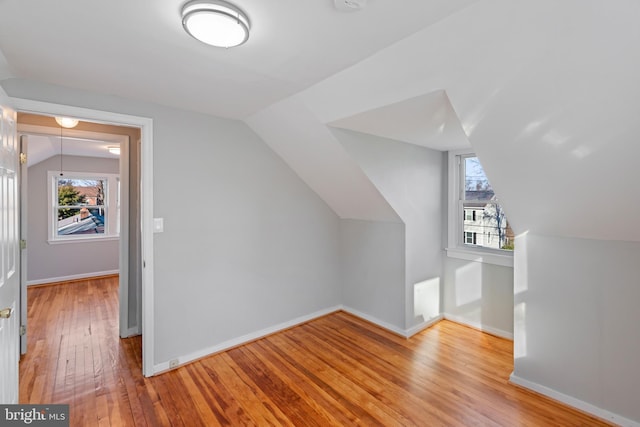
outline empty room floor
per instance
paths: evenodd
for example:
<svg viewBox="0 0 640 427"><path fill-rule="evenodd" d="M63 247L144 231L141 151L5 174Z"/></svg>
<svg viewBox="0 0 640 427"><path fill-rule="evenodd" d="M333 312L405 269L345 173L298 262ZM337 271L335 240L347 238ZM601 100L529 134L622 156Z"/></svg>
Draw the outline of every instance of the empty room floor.
<svg viewBox="0 0 640 427"><path fill-rule="evenodd" d="M513 368L512 342L444 320L407 340L343 312L338 312L236 348L206 358L152 378L141 376L141 337L118 339L118 277L108 277L47 286L29 288L29 350L20 362L20 402L36 404L69 403L72 426L213 426L217 425L362 426L603 426L608 424L546 398L509 384L508 378Z"/></svg>

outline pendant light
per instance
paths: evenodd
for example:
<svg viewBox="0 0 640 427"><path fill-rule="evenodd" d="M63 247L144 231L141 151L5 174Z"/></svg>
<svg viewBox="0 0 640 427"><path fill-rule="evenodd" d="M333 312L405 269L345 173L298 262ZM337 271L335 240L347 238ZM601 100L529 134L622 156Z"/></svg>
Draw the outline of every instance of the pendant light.
<svg viewBox="0 0 640 427"><path fill-rule="evenodd" d="M79 122L79 120L74 118L64 117L55 117L55 121L62 127L67 128L72 128L76 127Z"/></svg>
<svg viewBox="0 0 640 427"><path fill-rule="evenodd" d="M74 128L79 123L78 119L71 118L67 117L55 117L55 120L58 124L60 128L60 176L63 176L63 128Z"/></svg>
<svg viewBox="0 0 640 427"><path fill-rule="evenodd" d="M63 140L62 131L63 127L61 125L60 128L60 174L58 175L63 176Z"/></svg>

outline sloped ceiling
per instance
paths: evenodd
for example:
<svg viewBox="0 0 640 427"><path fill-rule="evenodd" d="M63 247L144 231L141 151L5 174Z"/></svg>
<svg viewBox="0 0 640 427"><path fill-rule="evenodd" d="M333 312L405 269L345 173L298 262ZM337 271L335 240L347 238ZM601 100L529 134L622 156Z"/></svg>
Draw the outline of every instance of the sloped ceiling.
<svg viewBox="0 0 640 427"><path fill-rule="evenodd" d="M331 122L329 126L356 131L395 140L443 151L455 149L470 148L469 143L457 117L444 91L440 90L429 94L423 95L370 110Z"/></svg>
<svg viewBox="0 0 640 427"><path fill-rule="evenodd" d="M120 147L119 142L111 142L99 140L80 138L62 138L62 153L66 156L98 157L103 158L116 159L120 158L117 154L113 154L108 151L108 147ZM47 135L30 135L28 145L27 165L31 166L41 162L51 157L61 153L61 146L59 137Z"/></svg>
<svg viewBox="0 0 640 427"><path fill-rule="evenodd" d="M416 109L425 111L424 123L439 123L431 103L442 88L467 138L478 155L517 232L531 231L542 234L600 239L640 241L640 231L635 225L640 215L640 198L628 196L637 193L634 171L640 151L637 141L640 122L634 119L640 112L640 88L634 76L640 75L640 51L633 48L640 40L640 28L632 22L640 13L640 6L632 1L591 2L586 7L581 1L482 1L393 45L294 96L321 122L416 144L413 131L421 126L409 124L403 134L394 122L417 116ZM433 148L452 149L465 142L454 139L452 145ZM425 138L432 134L433 125L425 124Z"/></svg>
<svg viewBox="0 0 640 427"><path fill-rule="evenodd" d="M31 0L1 0L0 5L0 47L15 77L147 101L230 118L244 118L333 74L467 6L478 0L415 0L404 2L400 8L394 1L371 0L363 10L353 13L340 12L334 6L334 0L297 1L293 0L233 0L236 5L246 11L251 22L251 35L248 43L233 49L212 48L191 38L182 28L180 10L186 0L111 0L106 2Z"/></svg>
<svg viewBox="0 0 640 427"><path fill-rule="evenodd" d="M399 217L364 173L326 126L320 122L305 106L293 99L275 104L246 120L250 127L262 137L265 142L284 159L301 178L323 198L339 217L343 218L395 222L401 222Z"/></svg>
<svg viewBox="0 0 640 427"><path fill-rule="evenodd" d="M144 32L132 21L151 0L132 3L122 0L96 7L104 15L89 32L90 13L80 0L65 3L80 10L79 23L70 22L63 11L43 0L27 3L16 0L0 1L0 47L14 76L140 99L228 117L243 118L306 181L341 215L378 218L392 217L377 194L362 181L324 126L341 127L443 150L471 144L481 160L517 232L531 231L543 234L602 239L640 241L640 200L634 175L639 154L640 72L640 27L635 22L640 13L640 3L629 0L558 1L548 0L482 0L474 2L404 2L402 9L392 2L370 1L370 10L337 16L328 4L318 1L304 7L292 3L244 1L240 6L251 11L255 29L250 43L237 50L217 51L193 43L174 22L179 5L153 2L153 13L143 21ZM357 210L348 200L347 194L365 194L367 209ZM314 151L304 152L305 143L332 155L314 163ZM77 51L96 62L70 65ZM270 15L287 16L293 28ZM89 34L86 46L78 42L78 34ZM47 48L39 46L47 34L52 40ZM17 21L37 23L26 29ZM295 121L306 122L307 134ZM95 53L82 51L93 45ZM54 46L75 46L56 50Z"/></svg>

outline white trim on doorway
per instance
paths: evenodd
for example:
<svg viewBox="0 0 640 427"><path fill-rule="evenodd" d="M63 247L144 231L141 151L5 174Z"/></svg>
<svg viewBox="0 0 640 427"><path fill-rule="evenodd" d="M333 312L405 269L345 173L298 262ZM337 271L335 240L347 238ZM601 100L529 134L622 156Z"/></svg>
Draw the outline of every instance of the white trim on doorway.
<svg viewBox="0 0 640 427"><path fill-rule="evenodd" d="M107 124L137 127L141 129L141 214L142 286L142 355L143 375L148 376L154 375L154 328L153 321L154 317L153 272L153 120L149 118L78 107L19 98L11 98L16 111L48 115L69 116L90 121L99 122ZM127 294L120 289L120 301L121 319L127 319ZM126 324L121 326L121 333L123 328L127 331Z"/></svg>

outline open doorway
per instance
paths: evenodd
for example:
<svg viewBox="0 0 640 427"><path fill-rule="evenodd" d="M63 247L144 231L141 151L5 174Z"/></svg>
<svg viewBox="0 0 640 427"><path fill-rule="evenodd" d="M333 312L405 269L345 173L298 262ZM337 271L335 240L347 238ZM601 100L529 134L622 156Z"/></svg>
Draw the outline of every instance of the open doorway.
<svg viewBox="0 0 640 427"><path fill-rule="evenodd" d="M142 333L141 341L142 369L144 376L151 376L160 370L154 364L154 312L153 277L153 222L153 122L151 118L53 103L13 97L10 101L18 112L49 116L76 117L83 121L120 126L133 127L140 129L139 159L139 201L140 207L139 216L141 236L140 241L140 250L141 258L137 265L141 270L140 299L137 307L128 306L120 302L120 310L128 309L134 311L141 320L138 326ZM26 311L22 306L21 312ZM121 297L125 294L120 292Z"/></svg>
<svg viewBox="0 0 640 427"><path fill-rule="evenodd" d="M115 289L119 294L119 336L124 337L140 334L142 330L141 308L142 296L142 245L140 193L141 153L140 149L141 133L140 128L114 125L82 120L71 128L64 128L51 116L38 114L18 113L18 132L26 158L22 166L21 181L21 237L23 241L22 282L23 296L22 324L27 326L27 333L21 345L23 353L28 351L27 287L53 283L63 283L100 277L118 277L119 286Z"/></svg>

